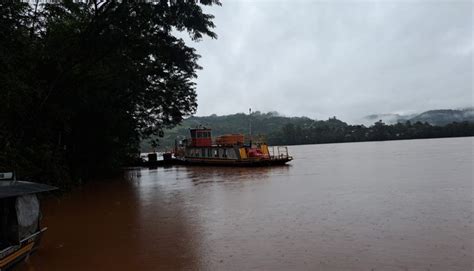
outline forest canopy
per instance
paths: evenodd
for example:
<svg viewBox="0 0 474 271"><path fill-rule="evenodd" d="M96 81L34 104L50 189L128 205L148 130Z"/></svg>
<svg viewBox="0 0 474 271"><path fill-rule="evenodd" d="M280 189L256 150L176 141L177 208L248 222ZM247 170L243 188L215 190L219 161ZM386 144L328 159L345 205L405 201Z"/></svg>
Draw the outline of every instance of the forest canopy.
<svg viewBox="0 0 474 271"><path fill-rule="evenodd" d="M203 6L220 5L219 0L203 0L199 1L152 1L148 2L130 1L59 1L53 4L42 1L37 2L1 1L0 6L0 170L16 170L18 175L55 183L73 182L110 169L116 169L130 159L129 154L138 152L140 139L163 134L163 129L173 127L185 117L193 114L197 108L195 86L196 71L201 68L197 63L199 57L194 48L187 46L183 40L176 35L180 32L187 32L192 40L198 41L205 37L215 38L213 16L203 11Z"/></svg>

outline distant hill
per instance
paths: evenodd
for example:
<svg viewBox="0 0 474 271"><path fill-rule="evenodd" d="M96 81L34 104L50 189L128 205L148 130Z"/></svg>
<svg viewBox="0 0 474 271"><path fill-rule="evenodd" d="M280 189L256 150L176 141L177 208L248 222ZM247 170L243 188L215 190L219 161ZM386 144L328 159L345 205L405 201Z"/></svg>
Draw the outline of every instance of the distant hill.
<svg viewBox="0 0 474 271"><path fill-rule="evenodd" d="M418 121L423 122L427 122L432 125L442 126L454 122L461 122L465 121L474 122L474 108L466 108L468 109L456 110L447 109L445 110L432 110L424 112L414 117L409 119L412 122L416 122Z"/></svg>
<svg viewBox="0 0 474 271"><path fill-rule="evenodd" d="M474 108L469 108L458 110L433 110L413 115L382 114L367 116L365 125L350 125L334 117L327 120L314 120L307 117L288 117L280 115L276 112L262 113L258 111L250 115L242 113L220 116L215 115L207 116L194 116L186 119L178 126L172 129L164 131L164 136L160 138L157 150L164 150L172 148L176 138L184 138L189 136L189 129L201 126L212 128L213 136L217 136L230 133L241 133L248 136L251 124L252 136L264 135L269 144L302 144L380 140L458 136L471 135L474 124ZM140 148L145 152L153 150L149 140L143 140ZM452 123L469 122L468 126L451 126L441 127ZM406 121L410 121L411 124L405 125ZM391 128L386 124L392 124Z"/></svg>

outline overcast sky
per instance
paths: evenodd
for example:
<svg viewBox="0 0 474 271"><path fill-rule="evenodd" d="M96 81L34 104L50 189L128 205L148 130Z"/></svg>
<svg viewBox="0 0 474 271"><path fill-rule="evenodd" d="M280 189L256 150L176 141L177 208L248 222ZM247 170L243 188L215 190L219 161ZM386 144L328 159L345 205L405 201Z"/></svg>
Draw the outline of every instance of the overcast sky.
<svg viewBox="0 0 474 271"><path fill-rule="evenodd" d="M326 119L332 115L349 122L356 122L366 115L377 113L412 113L433 109L466 107L473 105L473 1L445 1L297 1L244 1L228 0L220 7L214 7L205 10L215 15L217 40L207 38L198 43L191 44L202 57L198 62L204 69L199 71L197 80L198 106L197 116L246 112L250 106L252 110L277 111L288 116L306 116L318 119Z"/></svg>

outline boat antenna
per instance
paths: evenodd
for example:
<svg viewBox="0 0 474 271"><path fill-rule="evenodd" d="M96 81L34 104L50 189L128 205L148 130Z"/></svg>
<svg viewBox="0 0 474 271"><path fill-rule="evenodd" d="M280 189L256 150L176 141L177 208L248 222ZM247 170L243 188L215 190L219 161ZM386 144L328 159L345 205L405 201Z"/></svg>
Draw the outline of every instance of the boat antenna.
<svg viewBox="0 0 474 271"><path fill-rule="evenodd" d="M251 116L251 108L249 108L249 131L250 145L251 147L252 141L252 131Z"/></svg>

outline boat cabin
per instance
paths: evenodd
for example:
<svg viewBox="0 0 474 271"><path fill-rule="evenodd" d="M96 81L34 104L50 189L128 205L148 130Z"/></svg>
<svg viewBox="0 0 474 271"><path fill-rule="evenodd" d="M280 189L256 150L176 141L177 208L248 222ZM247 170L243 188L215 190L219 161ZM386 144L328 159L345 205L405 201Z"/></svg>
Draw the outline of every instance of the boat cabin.
<svg viewBox="0 0 474 271"><path fill-rule="evenodd" d="M203 128L196 128L194 129L190 129L191 137L191 146L196 147L208 147L212 145L211 129Z"/></svg>
<svg viewBox="0 0 474 271"><path fill-rule="evenodd" d="M203 127L196 128L190 129L190 141L186 140L186 146L184 155L189 158L217 159L238 159L238 154L237 156L236 150L233 145L239 144L243 144L243 135L238 135L237 137L241 142L230 142L230 140L225 141L226 144L219 144L224 142L219 141L220 137L217 138L215 144L213 144L211 129Z"/></svg>
<svg viewBox="0 0 474 271"><path fill-rule="evenodd" d="M56 187L42 184L16 180L12 172L0 173L0 270L4 270L26 257L38 247L42 233L47 229L41 227L40 223L41 217L40 206L38 198L36 194L57 189Z"/></svg>

